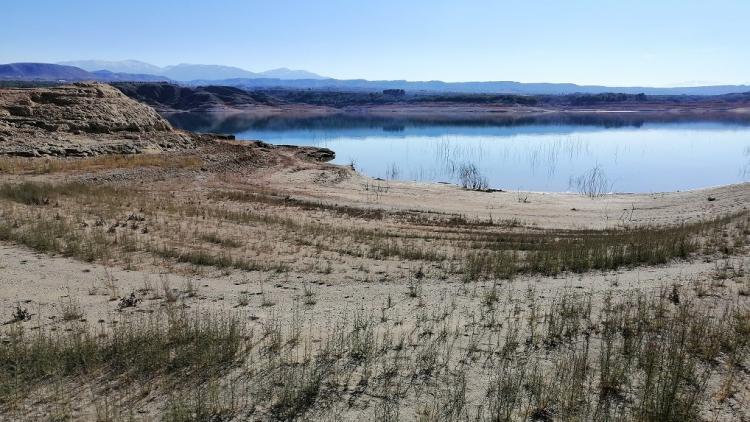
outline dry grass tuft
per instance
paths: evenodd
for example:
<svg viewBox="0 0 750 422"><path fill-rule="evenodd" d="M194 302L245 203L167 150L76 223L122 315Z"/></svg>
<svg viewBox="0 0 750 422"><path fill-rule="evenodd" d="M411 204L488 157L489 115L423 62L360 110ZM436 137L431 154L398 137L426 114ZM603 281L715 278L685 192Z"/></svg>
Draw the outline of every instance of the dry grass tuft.
<svg viewBox="0 0 750 422"><path fill-rule="evenodd" d="M18 158L4 157L0 158L0 174L27 175L36 175L66 172L96 171L114 169L127 169L143 167L154 167L174 169L193 169L201 166L202 160L196 155L185 155L175 156L167 154L137 154L135 155L106 155L84 158Z"/></svg>

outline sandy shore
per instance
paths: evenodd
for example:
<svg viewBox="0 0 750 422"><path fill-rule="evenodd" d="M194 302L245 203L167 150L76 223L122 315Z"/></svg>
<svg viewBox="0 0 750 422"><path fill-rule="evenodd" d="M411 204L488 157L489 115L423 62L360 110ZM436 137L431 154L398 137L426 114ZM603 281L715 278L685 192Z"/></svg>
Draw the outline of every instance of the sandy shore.
<svg viewBox="0 0 750 422"><path fill-rule="evenodd" d="M750 183L732 185L688 191L646 194L612 194L593 199L576 193L548 193L515 191L499 192L475 192L448 184L375 180L345 169L341 180L334 183L315 183L319 181L336 180L328 173L320 170L295 167L266 175L262 182L278 190L295 196L318 199L325 202L397 210L418 210L428 212L453 213L481 219L517 220L524 224L542 228L608 228L642 224L669 225L740 212L750 207Z"/></svg>

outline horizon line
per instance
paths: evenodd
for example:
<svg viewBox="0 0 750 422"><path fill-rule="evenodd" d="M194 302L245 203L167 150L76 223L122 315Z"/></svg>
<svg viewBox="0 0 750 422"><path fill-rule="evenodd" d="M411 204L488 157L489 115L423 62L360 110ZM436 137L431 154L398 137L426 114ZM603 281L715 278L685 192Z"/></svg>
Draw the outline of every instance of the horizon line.
<svg viewBox="0 0 750 422"><path fill-rule="evenodd" d="M580 82L525 81L508 79L470 80L417 79L369 79L365 77L338 77L326 76L314 71L301 68L292 68L284 66L271 68L266 70L258 71L249 70L243 67L231 65L204 63L188 63L184 62L176 64L161 66L137 59L108 60L92 59L81 59L79 60L67 60L43 62L39 61L19 61L0 63L0 65L27 64L48 64L75 67L85 71L85 69L67 63L84 61L121 62L133 61L164 69L171 67L182 65L207 66L230 67L257 74L277 70L303 71L317 75L321 78L311 78L291 79L289 80L346 81L389 82L425 83L465 84L478 83L514 83L523 84L574 85L582 87L631 88L670 89L712 87L739 86L745 86L750 87L750 82L727 82L723 83L711 82L694 84L686 83L662 84L651 85L647 84L619 84ZM233 78L213 79L217 81L239 79L280 79L278 78L265 78L239 77ZM112 72L137 75L144 73ZM194 79L198 81L211 81L211 79ZM171 80L175 82L191 82L185 81ZM110 69L97 69L92 72ZM157 73L152 75L159 76Z"/></svg>

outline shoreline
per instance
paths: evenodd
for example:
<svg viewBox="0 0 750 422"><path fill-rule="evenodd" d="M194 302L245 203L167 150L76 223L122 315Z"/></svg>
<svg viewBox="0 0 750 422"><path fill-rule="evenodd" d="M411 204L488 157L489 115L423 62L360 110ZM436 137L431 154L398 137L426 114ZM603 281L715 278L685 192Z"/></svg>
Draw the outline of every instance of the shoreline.
<svg viewBox="0 0 750 422"><path fill-rule="evenodd" d="M447 103L429 103L420 105L382 105L348 106L340 108L302 104L287 104L277 107L250 105L238 107L230 107L226 106L207 108L180 109L160 107L154 107L160 114L169 115L188 113L200 113L222 115L249 115L284 117L286 118L301 117L348 115L367 115L381 117L389 116L408 117L445 117L471 115L476 116L496 116L500 115L516 117L557 115L614 114L639 114L646 117L689 116L723 115L727 117L746 116L750 119L750 106L744 105L730 108L687 104L683 105L665 104L654 107L608 108L536 107Z"/></svg>

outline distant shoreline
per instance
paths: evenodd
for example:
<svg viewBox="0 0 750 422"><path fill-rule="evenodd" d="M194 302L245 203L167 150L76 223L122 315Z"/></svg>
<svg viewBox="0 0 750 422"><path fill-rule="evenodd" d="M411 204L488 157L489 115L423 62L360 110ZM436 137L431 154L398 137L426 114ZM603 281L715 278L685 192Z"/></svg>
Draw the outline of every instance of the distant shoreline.
<svg viewBox="0 0 750 422"><path fill-rule="evenodd" d="M400 90L385 90L381 92L359 92L318 90L268 89L247 90L235 87L210 85L197 87L189 87L166 83L112 83L115 87L131 98L149 105L161 113L190 112L205 112L220 113L239 112L263 115L318 115L348 113L419 115L430 114L496 114L529 115L551 113L688 113L696 114L719 113L750 114L750 93L709 96L655 96L640 94L622 94L618 93L555 95L471 94L408 92Z"/></svg>

